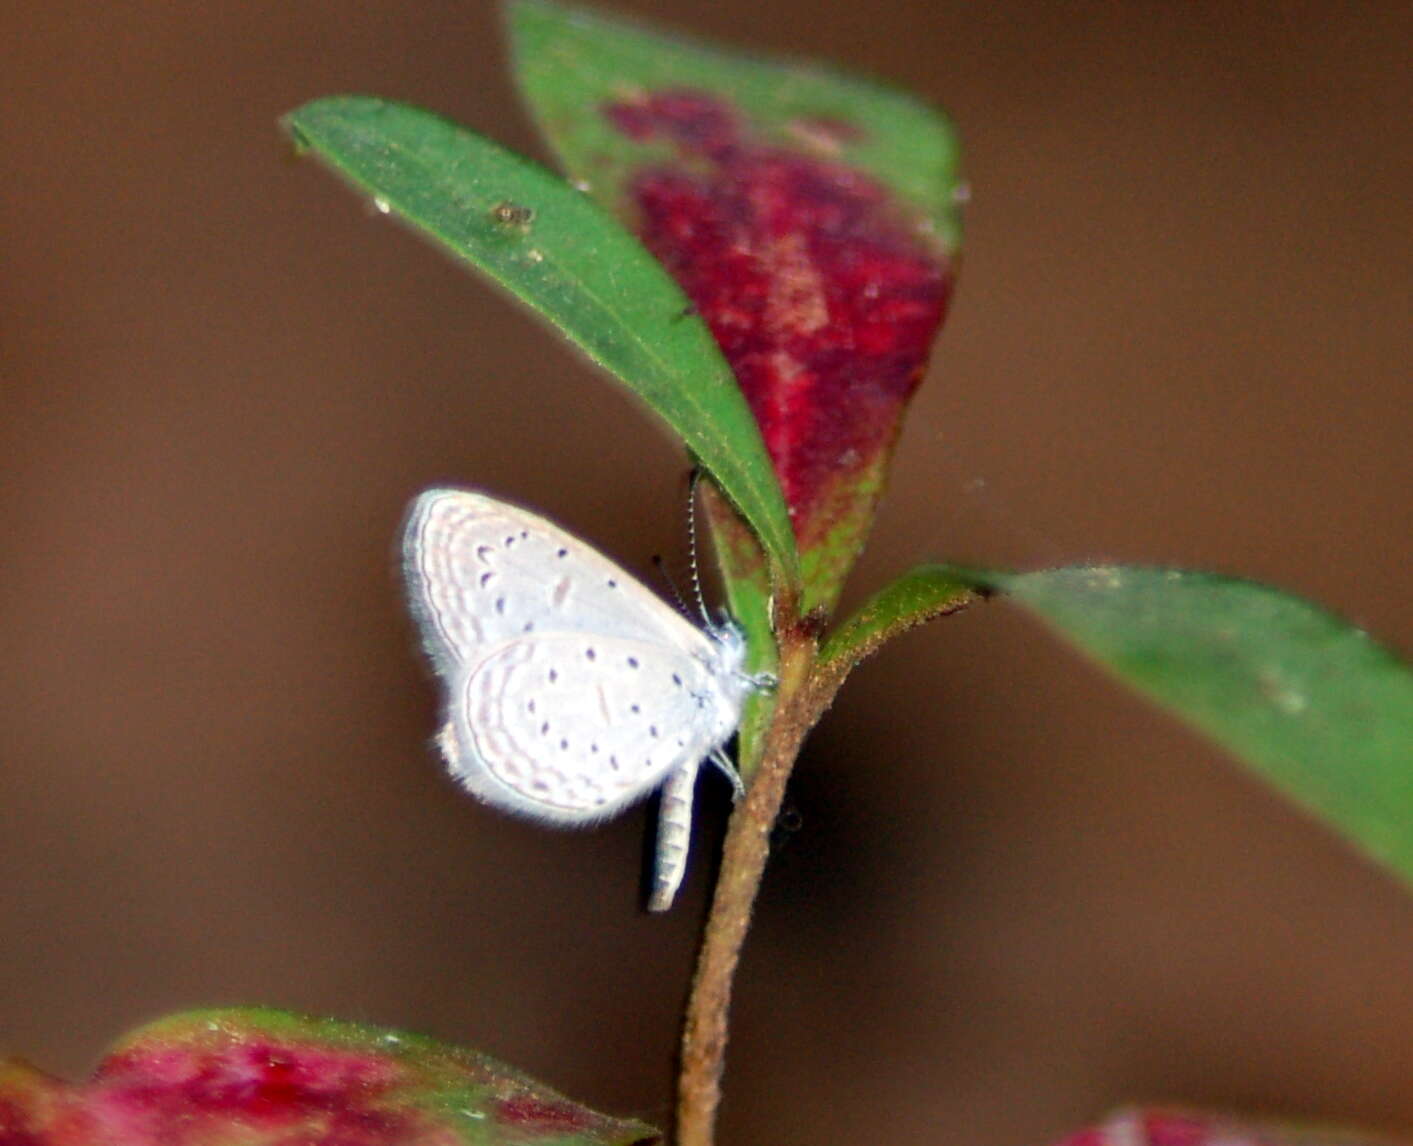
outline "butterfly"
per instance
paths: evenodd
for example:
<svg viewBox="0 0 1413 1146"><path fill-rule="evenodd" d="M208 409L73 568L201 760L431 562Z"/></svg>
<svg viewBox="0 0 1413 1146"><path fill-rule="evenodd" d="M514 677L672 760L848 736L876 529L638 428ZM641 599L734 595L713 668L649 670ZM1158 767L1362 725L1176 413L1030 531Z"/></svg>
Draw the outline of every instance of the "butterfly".
<svg viewBox="0 0 1413 1146"><path fill-rule="evenodd" d="M745 698L767 681L745 671L745 638L733 623L698 628L596 549L537 514L478 491L444 488L425 491L411 504L403 536L404 569L411 609L433 667L445 687L444 725L436 741L451 773L471 794L497 809L554 826L576 827L608 819L656 790L662 790L655 872L648 907L657 912L670 907L685 873L696 774L706 759L720 767L740 792L740 781L722 747L739 726Z"/></svg>

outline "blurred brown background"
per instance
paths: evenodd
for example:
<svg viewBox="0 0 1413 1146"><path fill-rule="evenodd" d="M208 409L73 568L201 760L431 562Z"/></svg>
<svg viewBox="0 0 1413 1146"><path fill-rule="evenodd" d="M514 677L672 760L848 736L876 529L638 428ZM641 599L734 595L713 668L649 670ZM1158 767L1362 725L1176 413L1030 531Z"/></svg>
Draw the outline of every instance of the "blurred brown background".
<svg viewBox="0 0 1413 1146"><path fill-rule="evenodd" d="M189 1005L256 1001L417 1029L491 1050L593 1105L662 1121L671 1105L668 1061L725 800L710 787L684 902L664 920L637 911L643 813L591 834L553 834L487 811L457 794L427 749L435 702L402 610L391 545L406 500L434 481L473 483L544 509L651 579L650 554L682 557L681 459L671 443L533 320L352 197L315 165L292 161L274 125L279 113L316 95L359 90L422 103L543 157L507 78L496 10L488 4L65 3L8 6L0 48L3 146L0 481L0 1044L74 1076L131 1024ZM701 36L834 60L908 87L951 110L964 133L974 194L960 295L901 446L891 493L853 595L917 559L949 556L1033 565L1105 557L1222 568L1282 584L1332 604L1407 651L1413 642L1409 352L1409 9L1400 4L948 4L668 0L621 7ZM724 1118L727 1143L1043 1143L1123 1100L1159 1099L1413 1130L1413 900L1196 739L1110 686L1031 626L995 605L913 635L861 672L810 744L792 796L799 824L774 864L742 972Z"/></svg>

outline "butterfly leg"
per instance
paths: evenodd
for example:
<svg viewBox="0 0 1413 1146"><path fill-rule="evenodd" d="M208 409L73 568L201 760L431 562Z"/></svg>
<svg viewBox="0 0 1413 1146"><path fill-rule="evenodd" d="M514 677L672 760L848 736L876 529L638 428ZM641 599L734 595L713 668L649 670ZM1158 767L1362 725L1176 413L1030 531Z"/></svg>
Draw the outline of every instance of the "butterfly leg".
<svg viewBox="0 0 1413 1146"><path fill-rule="evenodd" d="M718 746L711 753L709 757L711 762L729 781L733 788L733 801L738 800L745 795L745 786L735 766L723 749Z"/></svg>
<svg viewBox="0 0 1413 1146"><path fill-rule="evenodd" d="M655 869L652 888L648 901L648 910L663 913L670 908L684 877L690 840L693 799L699 762L692 762L669 774L662 788L659 806Z"/></svg>

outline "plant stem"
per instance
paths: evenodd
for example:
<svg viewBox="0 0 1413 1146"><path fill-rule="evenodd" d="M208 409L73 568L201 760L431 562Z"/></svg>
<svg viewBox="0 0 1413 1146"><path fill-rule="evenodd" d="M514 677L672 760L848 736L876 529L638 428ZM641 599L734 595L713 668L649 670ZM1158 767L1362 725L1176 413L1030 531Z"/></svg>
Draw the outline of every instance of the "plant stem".
<svg viewBox="0 0 1413 1146"><path fill-rule="evenodd" d="M777 701L759 767L744 798L732 814L723 848L722 860L687 1008L681 1049L676 1134L677 1146L712 1146L728 1035L728 1017L733 981L768 854L769 835L780 809L787 782L804 737L832 698L837 681L827 691L816 687L811 677L816 649L814 637L797 633L781 640Z"/></svg>

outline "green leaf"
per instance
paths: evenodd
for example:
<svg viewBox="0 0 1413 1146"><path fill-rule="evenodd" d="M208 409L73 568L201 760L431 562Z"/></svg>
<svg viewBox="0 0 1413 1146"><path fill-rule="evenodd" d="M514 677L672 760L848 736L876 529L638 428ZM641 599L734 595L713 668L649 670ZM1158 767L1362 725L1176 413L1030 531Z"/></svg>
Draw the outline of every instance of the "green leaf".
<svg viewBox="0 0 1413 1146"><path fill-rule="evenodd" d="M963 573L973 585L1003 592L1131 686L1191 723L1408 880L1413 880L1413 670L1361 630L1317 606L1267 586L1208 573L1116 566L1065 568L1029 574Z"/></svg>
<svg viewBox="0 0 1413 1146"><path fill-rule="evenodd" d="M599 1115L488 1056L397 1031L264 1009L247 1008L181 1013L141 1028L115 1046L87 1084L67 1084L14 1060L0 1063L0 1139L44 1146L270 1146L296 1142L336 1142L357 1146L647 1146L661 1137L646 1124Z"/></svg>
<svg viewBox="0 0 1413 1146"><path fill-rule="evenodd" d="M803 568L802 612L829 613L871 525L902 415L920 379L950 293L960 235L959 148L946 118L905 94L819 66L716 49L583 10L538 0L517 0L509 8L515 70L528 103L566 170L639 235L672 272L719 339L763 430L788 504Z"/></svg>
<svg viewBox="0 0 1413 1146"><path fill-rule="evenodd" d="M740 516L708 482L702 488L707 521L714 541L717 564L721 571L731 615L746 637L748 655L747 670L754 674L773 674L778 666L778 653L773 626L771 588L759 542ZM776 701L774 690L758 689L747 696L737 734L737 768L743 780L748 784L760 762Z"/></svg>
<svg viewBox="0 0 1413 1146"><path fill-rule="evenodd" d="M978 598L974 589L958 571L947 565L927 564L909 571L878 592L830 634L821 647L819 658L822 669L837 667L847 669L878 650L887 641L907 630L935 618L955 612L975 602Z"/></svg>
<svg viewBox="0 0 1413 1146"><path fill-rule="evenodd" d="M555 325L597 363L612 373L668 423L756 530L777 572L792 578L798 561L788 516L758 430L730 370L707 329L674 281L638 242L588 198L545 169L424 110L370 97L350 96L316 100L290 113L282 122L295 141L371 197L379 209L397 215L462 261L480 270Z"/></svg>

